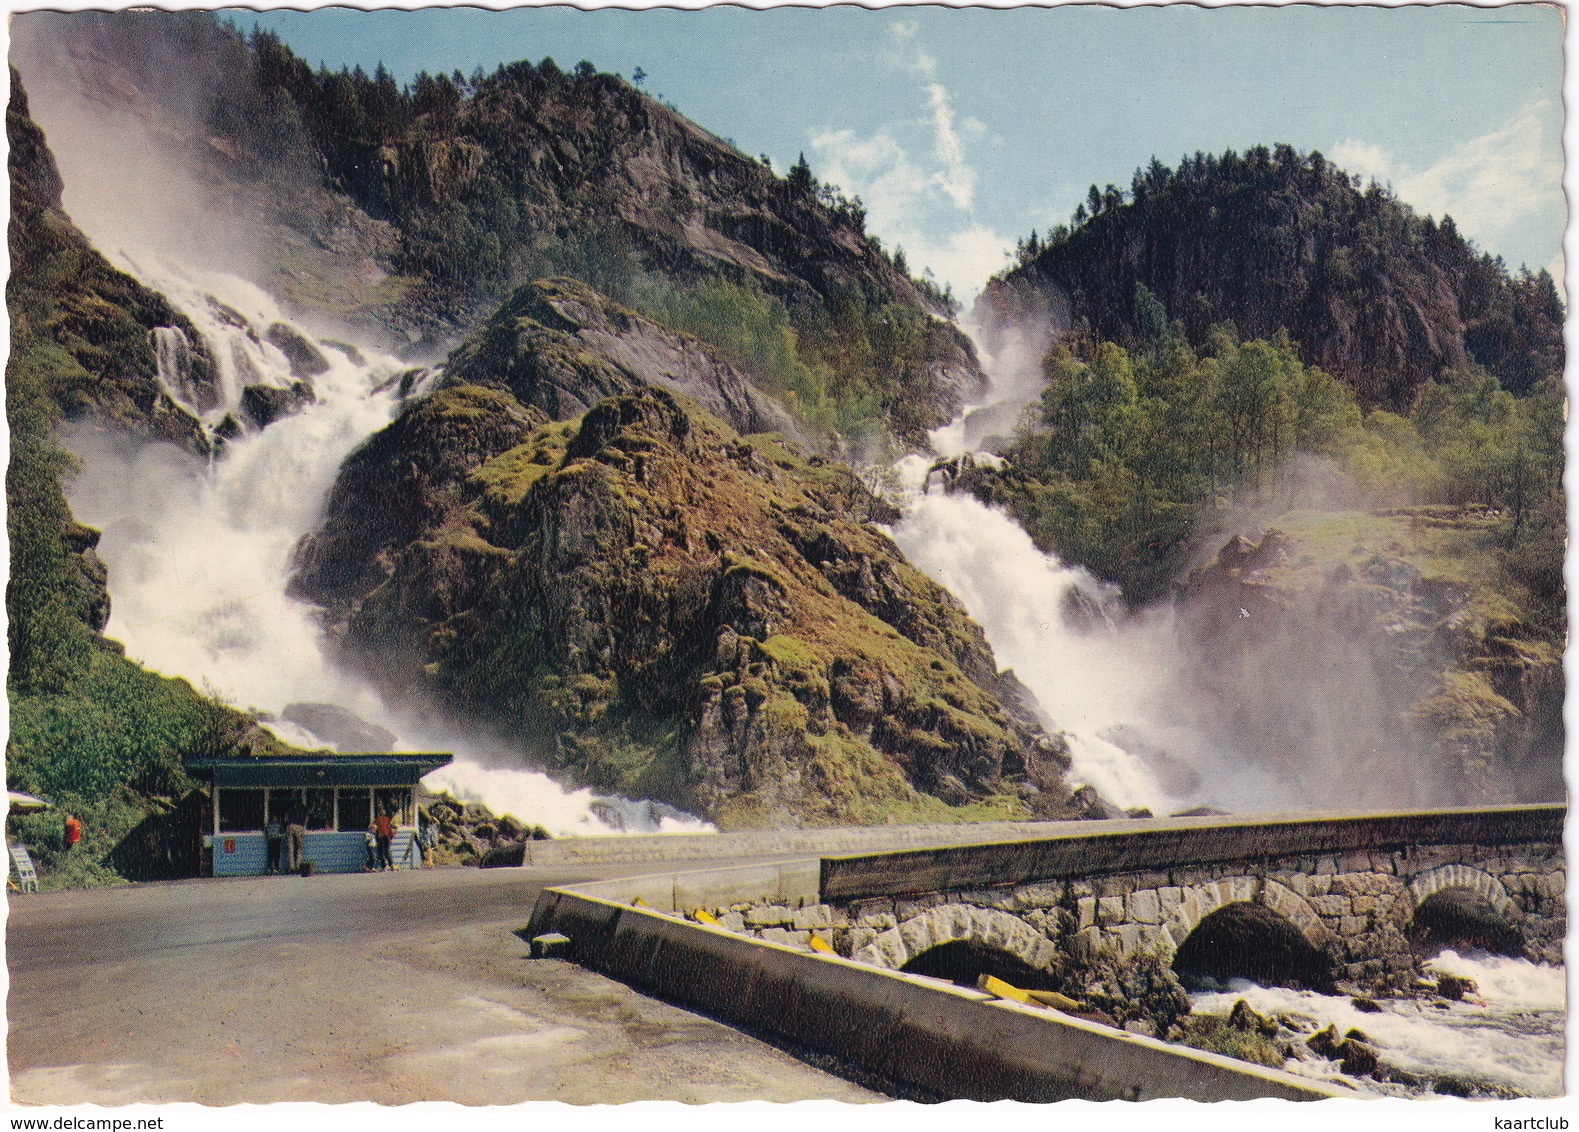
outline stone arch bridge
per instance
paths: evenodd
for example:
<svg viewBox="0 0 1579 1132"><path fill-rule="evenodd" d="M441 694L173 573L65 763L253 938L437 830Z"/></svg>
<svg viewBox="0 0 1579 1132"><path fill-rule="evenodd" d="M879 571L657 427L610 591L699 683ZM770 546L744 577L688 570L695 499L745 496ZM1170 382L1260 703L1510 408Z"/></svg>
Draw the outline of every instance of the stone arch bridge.
<svg viewBox="0 0 1579 1132"><path fill-rule="evenodd" d="M1046 970L1060 953L1077 957L1157 951L1173 960L1206 928L1278 934L1320 961L1330 978L1370 989L1401 985L1417 975L1419 945L1437 931L1443 939L1478 938L1538 960L1559 963L1566 925L1562 806L1514 806L1475 810L1443 810L1391 815L1193 819L1033 841L823 858L819 894L839 950L860 961L895 970L950 942L1006 954L1033 970Z"/></svg>

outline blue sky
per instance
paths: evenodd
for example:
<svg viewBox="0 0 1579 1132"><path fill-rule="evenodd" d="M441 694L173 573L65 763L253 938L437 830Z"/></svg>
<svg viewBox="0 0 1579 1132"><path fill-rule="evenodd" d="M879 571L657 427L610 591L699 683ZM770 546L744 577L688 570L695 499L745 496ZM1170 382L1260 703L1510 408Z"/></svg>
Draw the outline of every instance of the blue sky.
<svg viewBox="0 0 1579 1132"><path fill-rule="evenodd" d="M1005 262L1003 252L1031 230L1066 220L1091 183L1124 185L1154 154L1172 166L1185 153L1280 142L1322 151L1350 171L1378 178L1423 212L1452 214L1466 234L1513 265L1557 267L1565 218L1562 190L1561 15L1556 7L1525 5L1493 9L1444 5L1421 8L1040 8L954 10L935 7L672 11L533 9L234 13L244 27L257 19L315 65L384 64L403 82L422 70L450 72L551 55L565 68L584 58L606 71L647 73L646 89L751 154L766 153L782 171L804 150L819 176L863 197L871 229L967 296Z"/></svg>

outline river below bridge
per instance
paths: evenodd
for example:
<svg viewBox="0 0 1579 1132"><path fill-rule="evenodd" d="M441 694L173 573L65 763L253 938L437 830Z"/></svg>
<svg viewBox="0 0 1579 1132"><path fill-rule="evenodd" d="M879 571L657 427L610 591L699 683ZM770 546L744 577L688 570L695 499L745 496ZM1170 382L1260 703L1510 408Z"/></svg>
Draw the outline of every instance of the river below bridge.
<svg viewBox="0 0 1579 1132"><path fill-rule="evenodd" d="M1430 971L1470 978L1478 989L1460 1001L1407 998L1377 1000L1378 1011L1363 1012L1351 998L1234 981L1224 991L1193 992L1191 1000L1195 1014L1227 1014L1240 998L1264 1016L1294 1021L1313 1030L1335 1024L1341 1036L1352 1028L1362 1031L1384 1064L1423 1079L1418 1086L1344 1075L1338 1062L1311 1055L1309 1060L1290 1059L1283 1067L1301 1075L1344 1082L1364 1091L1396 1096L1421 1095L1433 1081L1440 1093L1447 1078L1477 1095L1561 1096L1565 1050L1566 1001L1564 968L1499 956L1446 950L1425 964ZM1293 1042L1301 1046L1306 1035L1295 1030ZM1280 1030L1279 1045L1289 1036Z"/></svg>

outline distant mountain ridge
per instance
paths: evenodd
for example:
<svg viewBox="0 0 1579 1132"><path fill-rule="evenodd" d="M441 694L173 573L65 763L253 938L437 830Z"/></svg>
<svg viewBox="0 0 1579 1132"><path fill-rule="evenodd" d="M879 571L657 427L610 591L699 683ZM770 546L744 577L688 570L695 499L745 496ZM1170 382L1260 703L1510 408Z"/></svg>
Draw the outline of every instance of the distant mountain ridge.
<svg viewBox="0 0 1579 1132"><path fill-rule="evenodd" d="M1093 186L1070 226L1021 243L1019 263L989 284L984 307L1006 320L1035 302L1060 304L1096 338L1124 342L1152 332L1136 288L1143 286L1160 305L1163 316L1183 323L1193 344L1202 345L1212 325L1231 321L1242 338L1268 338L1285 328L1301 346L1302 359L1348 381L1365 404L1407 410L1418 387L1446 370L1478 362L1516 394L1563 368L1563 308L1547 271L1509 273L1500 260L1475 250L1449 218L1425 218L1374 182L1366 189L1315 151L1305 155L1283 145L1189 157L1174 171L1154 159L1127 191Z"/></svg>

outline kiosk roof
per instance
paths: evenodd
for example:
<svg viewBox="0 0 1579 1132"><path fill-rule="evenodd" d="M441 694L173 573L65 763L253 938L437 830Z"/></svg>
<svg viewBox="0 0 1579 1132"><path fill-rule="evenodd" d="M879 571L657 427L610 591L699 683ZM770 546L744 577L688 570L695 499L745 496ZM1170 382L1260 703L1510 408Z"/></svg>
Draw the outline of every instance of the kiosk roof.
<svg viewBox="0 0 1579 1132"><path fill-rule="evenodd" d="M291 756L225 757L197 756L184 759L185 770L192 776L226 788L323 786L383 786L412 785L425 775L452 762L453 754L440 752L421 753L356 753Z"/></svg>

